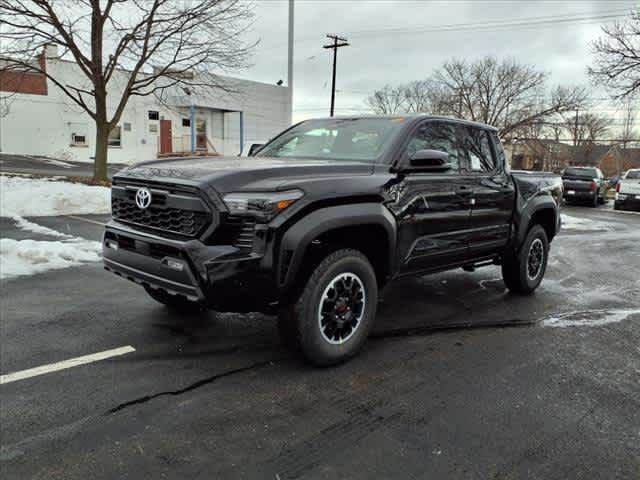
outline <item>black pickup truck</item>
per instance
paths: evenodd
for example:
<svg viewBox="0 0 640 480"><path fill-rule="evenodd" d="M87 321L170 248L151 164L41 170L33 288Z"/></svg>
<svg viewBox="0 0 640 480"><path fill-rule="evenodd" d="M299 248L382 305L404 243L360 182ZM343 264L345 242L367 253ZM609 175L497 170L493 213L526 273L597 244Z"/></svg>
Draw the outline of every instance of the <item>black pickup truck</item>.
<svg viewBox="0 0 640 480"><path fill-rule="evenodd" d="M574 166L566 168L562 174L564 197L565 202L584 202L593 207L597 207L600 204L604 204L606 200L606 191L608 184L599 168Z"/></svg>
<svg viewBox="0 0 640 480"><path fill-rule="evenodd" d="M135 165L114 175L112 191L112 218L104 234L104 268L143 286L152 298L174 309L210 308L219 311L280 313L279 328L284 341L316 366L341 362L358 352L371 329L381 289L395 278L461 268L470 271L484 265L501 265L505 285L516 294L532 293L544 277L550 242L559 231L562 188L559 176L510 172L496 130L486 125L432 116L380 116L307 120L286 130L248 158L198 158L155 160Z"/></svg>

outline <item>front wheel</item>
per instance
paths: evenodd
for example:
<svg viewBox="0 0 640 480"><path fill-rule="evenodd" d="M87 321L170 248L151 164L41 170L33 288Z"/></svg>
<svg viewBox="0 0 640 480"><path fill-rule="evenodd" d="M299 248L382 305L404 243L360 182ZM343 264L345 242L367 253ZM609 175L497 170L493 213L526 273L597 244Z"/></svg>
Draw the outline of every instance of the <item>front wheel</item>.
<svg viewBox="0 0 640 480"><path fill-rule="evenodd" d="M352 249L343 249L330 254L320 262L307 281L301 293L294 301L283 308L279 322L279 330L284 342L298 352L310 363L317 366L327 366L343 362L356 354L364 343L375 319L378 297L376 277L373 268L367 258L361 253Z"/></svg>
<svg viewBox="0 0 640 480"><path fill-rule="evenodd" d="M521 249L518 253L513 252L509 253L503 258L502 267L503 280L510 291L519 294L530 294L539 286L545 273L547 264L549 247L546 233L543 227L539 225L534 225L528 232Z"/></svg>

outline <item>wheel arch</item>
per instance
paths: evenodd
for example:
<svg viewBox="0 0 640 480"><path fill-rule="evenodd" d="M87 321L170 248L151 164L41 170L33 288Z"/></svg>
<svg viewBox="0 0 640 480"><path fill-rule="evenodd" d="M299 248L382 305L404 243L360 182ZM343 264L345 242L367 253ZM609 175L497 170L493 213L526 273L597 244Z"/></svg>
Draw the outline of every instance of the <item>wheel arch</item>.
<svg viewBox="0 0 640 480"><path fill-rule="evenodd" d="M383 283L393 270L393 262L396 245L396 226L395 217L380 203L360 203L321 208L310 213L294 224L283 235L279 247L276 273L278 286L283 290L289 290L304 271L304 263L314 256L322 256L337 248L353 248L363 253L369 260L374 268L379 283Z"/></svg>
<svg viewBox="0 0 640 480"><path fill-rule="evenodd" d="M519 250L528 232L533 225L538 224L544 228L549 242L553 239L558 232L561 224L559 207L550 197L538 197L531 200L522 211L517 228L516 245Z"/></svg>

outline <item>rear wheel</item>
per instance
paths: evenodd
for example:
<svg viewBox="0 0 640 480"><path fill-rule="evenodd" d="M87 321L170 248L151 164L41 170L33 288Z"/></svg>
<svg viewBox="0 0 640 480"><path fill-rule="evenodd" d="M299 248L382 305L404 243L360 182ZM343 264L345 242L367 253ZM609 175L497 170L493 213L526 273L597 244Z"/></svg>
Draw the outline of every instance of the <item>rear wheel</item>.
<svg viewBox="0 0 640 480"><path fill-rule="evenodd" d="M368 259L361 253L352 249L342 249L325 257L315 269L298 297L283 308L279 322L279 330L285 344L299 353L309 362L318 366L326 366L343 362L356 354L364 343L375 319L378 292L375 273Z"/></svg>
<svg viewBox="0 0 640 480"><path fill-rule="evenodd" d="M510 291L520 294L530 294L538 287L541 282L545 272L548 258L548 241L546 233L543 227L539 225L534 225L528 232L521 249L518 253L509 253L503 258L502 269L503 280Z"/></svg>
<svg viewBox="0 0 640 480"><path fill-rule="evenodd" d="M181 312L191 312L204 310L204 307L200 304L196 302L188 300L186 297L179 295L172 295L165 291L144 286L145 289L149 296L159 303L165 305L170 309Z"/></svg>

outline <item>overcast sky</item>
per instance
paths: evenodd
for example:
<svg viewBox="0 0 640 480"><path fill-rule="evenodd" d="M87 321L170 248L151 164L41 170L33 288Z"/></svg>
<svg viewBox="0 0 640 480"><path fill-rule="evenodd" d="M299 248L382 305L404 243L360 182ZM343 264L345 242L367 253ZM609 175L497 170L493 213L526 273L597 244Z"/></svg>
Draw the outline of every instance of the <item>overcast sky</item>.
<svg viewBox="0 0 640 480"><path fill-rule="evenodd" d="M589 45L600 33L600 25L615 18L592 18L624 14L640 4L637 0L564 1L462 0L437 1L423 0L295 0L294 120L328 114L331 78L331 53L322 49L327 32L347 36L352 46L339 49L336 113L352 113L365 109L364 100L369 93L387 83L394 84L426 77L445 60L452 57L474 59L489 55L500 57L512 56L550 73L553 84L587 84L586 68L590 61ZM252 35L261 41L253 59L254 66L237 76L273 83L287 78L287 0L255 0L256 17ZM481 27L487 22L521 22L529 25ZM600 102L601 109L612 108L608 102ZM433 31L449 25L452 31ZM459 24L472 24L462 31ZM575 17L590 18L576 23Z"/></svg>

